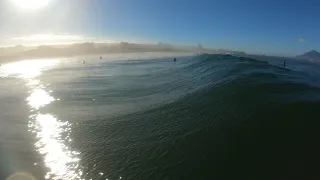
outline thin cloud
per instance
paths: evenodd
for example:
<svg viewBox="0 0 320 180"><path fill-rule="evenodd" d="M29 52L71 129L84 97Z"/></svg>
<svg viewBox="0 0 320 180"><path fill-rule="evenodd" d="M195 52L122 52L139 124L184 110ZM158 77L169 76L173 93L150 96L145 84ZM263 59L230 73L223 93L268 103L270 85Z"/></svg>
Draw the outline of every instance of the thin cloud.
<svg viewBox="0 0 320 180"><path fill-rule="evenodd" d="M65 34L34 34L30 35L21 37L12 38L12 40L24 41L41 42L72 42L83 41L88 40L88 37L75 35Z"/></svg>
<svg viewBox="0 0 320 180"><path fill-rule="evenodd" d="M300 43L304 43L305 41L305 39L303 38L299 38L297 41Z"/></svg>
<svg viewBox="0 0 320 180"><path fill-rule="evenodd" d="M46 34L33 34L17 37L10 37L4 38L5 43L1 42L0 46L24 45L29 46L50 45L61 45L65 44L82 43L88 42L103 43L115 43L125 41L125 42L140 43L149 43L154 42L154 41L143 39L139 39L139 40L132 38L107 38L109 39L88 36L82 35L77 35L65 33L48 33Z"/></svg>

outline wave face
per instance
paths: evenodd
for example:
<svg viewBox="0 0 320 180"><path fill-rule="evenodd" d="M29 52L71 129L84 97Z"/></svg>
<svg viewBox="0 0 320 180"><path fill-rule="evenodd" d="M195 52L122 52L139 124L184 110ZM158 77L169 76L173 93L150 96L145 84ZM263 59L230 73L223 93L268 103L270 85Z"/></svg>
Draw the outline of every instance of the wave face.
<svg viewBox="0 0 320 180"><path fill-rule="evenodd" d="M41 75L41 81L51 84L52 96L60 99L46 106L45 111L53 114L62 121L67 121L71 130L68 134L73 142L66 145L77 152L78 165L81 169L80 178L90 179L181 179L302 179L319 177L319 166L320 94L320 67L318 63L271 57L238 57L227 55L213 55L204 54L177 58L177 62L172 62L172 57L151 59L137 58L129 60L91 61L87 60L85 64L69 63L63 62L55 68L48 70ZM283 67L283 61L288 65Z"/></svg>

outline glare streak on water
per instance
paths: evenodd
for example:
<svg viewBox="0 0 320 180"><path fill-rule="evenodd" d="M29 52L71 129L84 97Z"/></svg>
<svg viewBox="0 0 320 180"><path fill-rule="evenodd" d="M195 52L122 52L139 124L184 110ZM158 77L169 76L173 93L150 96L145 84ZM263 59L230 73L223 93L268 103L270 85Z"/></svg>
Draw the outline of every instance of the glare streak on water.
<svg viewBox="0 0 320 180"><path fill-rule="evenodd" d="M31 107L35 109L39 109L39 108L51 103L53 100L54 102L54 98L47 93L44 89L34 88L36 89L33 89L30 95L27 99L28 103Z"/></svg>
<svg viewBox="0 0 320 180"><path fill-rule="evenodd" d="M35 121L30 121L29 126L30 129L36 129L36 136L39 140L35 145L37 149L41 154L45 156L45 165L50 168L50 172L47 172L46 179L52 178L53 179L80 179L81 173L82 172L78 172L79 164L78 165L79 160L78 156L80 152L73 151L67 146L67 141L70 141L69 134L71 130L70 124L67 122L62 122L58 120L53 116L49 114L38 114L31 117ZM67 133L66 138L62 137L63 133Z"/></svg>
<svg viewBox="0 0 320 180"><path fill-rule="evenodd" d="M80 153L70 148L68 143L72 141L70 137L71 125L68 121L62 121L57 119L56 117L49 113L45 114L41 113L41 108L56 100L50 94L51 91L47 90L46 86L40 82L37 78L41 75L42 71L49 69L56 65L59 61L55 60L40 59L42 60L37 60L23 61L2 65L0 72L2 77L11 77L24 79L28 88L30 88L29 95L26 99L31 109L30 113L31 113L28 125L28 130L34 134L36 139L35 148L40 153L44 160L44 164L49 170L46 174L45 179L63 180L76 179L81 179L82 173L79 163L80 159L78 157Z"/></svg>

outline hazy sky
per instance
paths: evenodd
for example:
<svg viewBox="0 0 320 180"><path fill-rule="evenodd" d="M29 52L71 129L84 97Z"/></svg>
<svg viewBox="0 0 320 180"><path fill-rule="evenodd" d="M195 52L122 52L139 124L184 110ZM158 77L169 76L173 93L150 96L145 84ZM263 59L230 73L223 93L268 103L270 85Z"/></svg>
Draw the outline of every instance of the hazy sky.
<svg viewBox="0 0 320 180"><path fill-rule="evenodd" d="M320 15L320 1L314 0L196 0L0 0L0 36L2 45L23 44L59 43L63 42L102 41L117 41L124 40L142 42L155 42L159 41L176 44L196 45L198 43L208 47L241 50L249 52L286 55L293 55L313 49L320 50L320 25L319 21ZM33 2L38 3L42 1L49 1L47 5L37 8L29 4ZM31 1L27 4L23 3L19 5L19 1Z"/></svg>

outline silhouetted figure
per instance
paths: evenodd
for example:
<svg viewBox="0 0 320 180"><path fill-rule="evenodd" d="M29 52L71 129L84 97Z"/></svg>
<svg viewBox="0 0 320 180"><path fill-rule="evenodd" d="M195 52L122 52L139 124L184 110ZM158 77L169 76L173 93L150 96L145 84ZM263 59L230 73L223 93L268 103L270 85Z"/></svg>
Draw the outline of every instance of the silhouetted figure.
<svg viewBox="0 0 320 180"><path fill-rule="evenodd" d="M101 59L102 59L101 55L100 58Z"/></svg>
<svg viewBox="0 0 320 180"><path fill-rule="evenodd" d="M286 67L286 62L285 60L283 66Z"/></svg>
<svg viewBox="0 0 320 180"><path fill-rule="evenodd" d="M173 61L176 62L176 58L174 58Z"/></svg>

